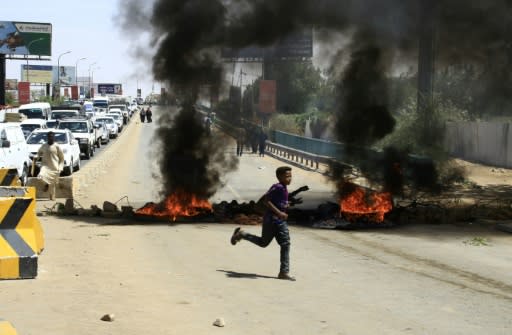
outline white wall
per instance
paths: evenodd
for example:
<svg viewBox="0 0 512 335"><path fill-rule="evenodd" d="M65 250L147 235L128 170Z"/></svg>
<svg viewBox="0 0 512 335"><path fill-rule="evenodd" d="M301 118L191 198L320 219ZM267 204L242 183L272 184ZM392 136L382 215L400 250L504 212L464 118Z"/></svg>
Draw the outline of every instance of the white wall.
<svg viewBox="0 0 512 335"><path fill-rule="evenodd" d="M512 168L512 144L511 125L507 122L451 122L446 124L446 135L445 142L447 150L455 157L484 164L509 168Z"/></svg>

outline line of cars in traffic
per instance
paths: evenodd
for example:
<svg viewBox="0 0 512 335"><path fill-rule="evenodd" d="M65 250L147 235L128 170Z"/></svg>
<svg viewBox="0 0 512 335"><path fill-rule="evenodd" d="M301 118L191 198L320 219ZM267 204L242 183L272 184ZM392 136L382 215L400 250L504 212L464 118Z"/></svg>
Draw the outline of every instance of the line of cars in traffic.
<svg viewBox="0 0 512 335"><path fill-rule="evenodd" d="M55 135L55 140L62 148L65 158L64 167L60 175L67 176L80 169L82 157L88 159L93 156L96 149L113 139L117 138L138 108L137 104L125 99L111 102L107 97L106 104L102 103L95 106L95 101L91 101L92 110L88 111L84 106L89 105L89 101L79 104L52 107L47 103L37 103L22 105L17 109L17 113L26 115L26 119L20 122L6 122L0 123L0 167L9 168L16 168L23 184L25 184L29 176L37 176L40 168L40 159L32 166L32 162L42 144L46 143L48 132L52 131Z"/></svg>

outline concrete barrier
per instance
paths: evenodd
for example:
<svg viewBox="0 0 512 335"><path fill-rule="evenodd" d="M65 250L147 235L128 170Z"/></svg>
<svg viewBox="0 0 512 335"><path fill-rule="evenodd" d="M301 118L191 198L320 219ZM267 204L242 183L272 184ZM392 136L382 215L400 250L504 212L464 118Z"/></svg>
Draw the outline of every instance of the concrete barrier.
<svg viewBox="0 0 512 335"><path fill-rule="evenodd" d="M35 189L31 187L0 187L0 279L22 279L35 278L37 275L37 268L38 256L42 251L44 247L44 236L42 227L36 215Z"/></svg>
<svg viewBox="0 0 512 335"><path fill-rule="evenodd" d="M0 335L16 335L17 333L15 329L10 322L0 319Z"/></svg>
<svg viewBox="0 0 512 335"><path fill-rule="evenodd" d="M59 182L56 187L56 198L73 198L73 194L74 180L73 175L66 177L60 177ZM44 188L46 184L43 181L36 177L29 177L27 182L27 186L34 187L36 191L36 196L38 199L45 198L49 198L49 192L45 192Z"/></svg>
<svg viewBox="0 0 512 335"><path fill-rule="evenodd" d="M21 186L21 181L20 181L17 169L0 169L0 186Z"/></svg>

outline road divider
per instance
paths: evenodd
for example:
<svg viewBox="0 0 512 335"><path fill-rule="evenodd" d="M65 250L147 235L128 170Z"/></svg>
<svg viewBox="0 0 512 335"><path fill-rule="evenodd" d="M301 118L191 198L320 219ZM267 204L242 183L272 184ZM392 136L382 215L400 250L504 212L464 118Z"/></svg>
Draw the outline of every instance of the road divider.
<svg viewBox="0 0 512 335"><path fill-rule="evenodd" d="M0 169L0 186L21 186L21 182L20 182L18 173L17 169Z"/></svg>
<svg viewBox="0 0 512 335"><path fill-rule="evenodd" d="M73 189L74 183L73 176L69 176L67 177L59 177L59 181L55 189L55 193L56 198L73 198ZM27 186L36 188L36 196L38 199L45 198L49 198L49 192L44 190L46 185L46 183L40 179L36 177L29 177L27 182Z"/></svg>
<svg viewBox="0 0 512 335"><path fill-rule="evenodd" d="M22 279L35 278L37 275L38 255L43 251L44 245L44 236L42 227L36 215L36 203L35 188L31 187L0 187L0 279Z"/></svg>

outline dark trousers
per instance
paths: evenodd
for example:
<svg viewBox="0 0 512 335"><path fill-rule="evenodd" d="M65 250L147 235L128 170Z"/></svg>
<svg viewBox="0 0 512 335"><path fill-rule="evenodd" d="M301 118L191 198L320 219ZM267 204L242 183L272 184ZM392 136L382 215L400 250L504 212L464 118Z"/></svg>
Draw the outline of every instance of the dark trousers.
<svg viewBox="0 0 512 335"><path fill-rule="evenodd" d="M265 152L265 146L266 148L265 142L260 142L259 145L259 154L260 156L264 156Z"/></svg>
<svg viewBox="0 0 512 335"><path fill-rule="evenodd" d="M290 239L287 222L272 218L272 216L266 214L263 221L261 237L246 233L244 234L243 239L251 242L261 247L267 247L274 237L280 246L280 272L287 273L289 272L289 267Z"/></svg>
<svg viewBox="0 0 512 335"><path fill-rule="evenodd" d="M242 156L244 144L244 142L240 140L237 140L237 156Z"/></svg>

